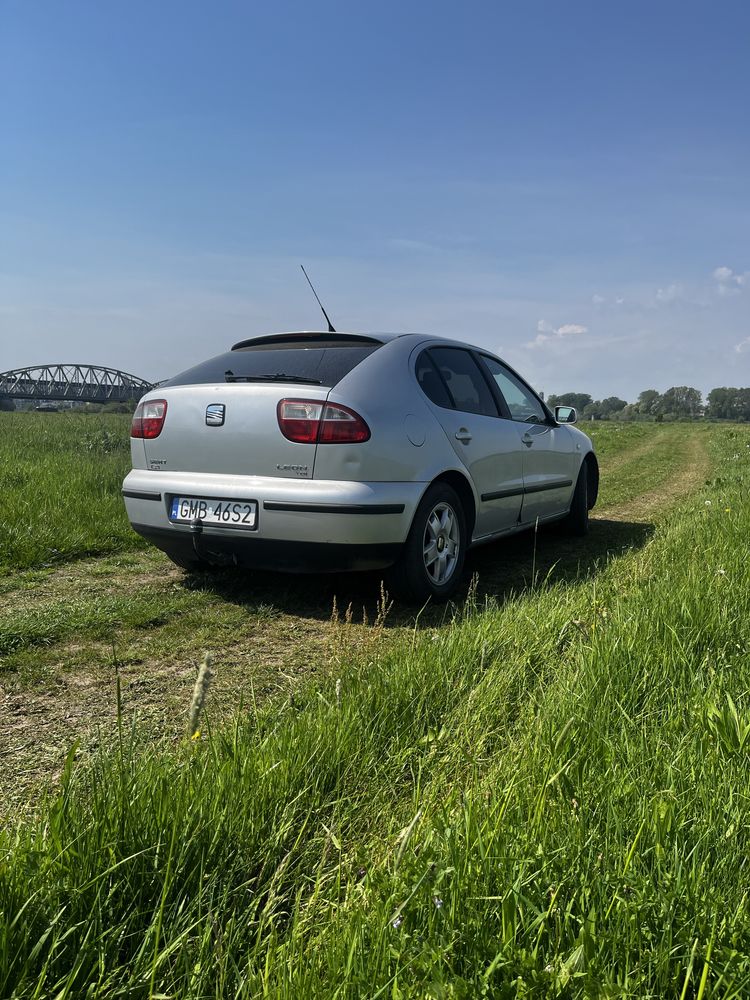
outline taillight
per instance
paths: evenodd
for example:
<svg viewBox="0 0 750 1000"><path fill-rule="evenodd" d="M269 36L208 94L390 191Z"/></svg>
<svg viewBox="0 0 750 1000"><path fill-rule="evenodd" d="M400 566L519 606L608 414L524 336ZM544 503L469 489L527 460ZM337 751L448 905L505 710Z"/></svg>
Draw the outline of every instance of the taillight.
<svg viewBox="0 0 750 1000"><path fill-rule="evenodd" d="M130 433L131 437L151 439L158 437L162 430L167 412L167 400L157 399L139 403L133 416Z"/></svg>
<svg viewBox="0 0 750 1000"><path fill-rule="evenodd" d="M310 400L294 399L283 399L278 403L277 410L278 423L283 436L296 443L361 443L370 439L370 430L363 418L354 411L342 405Z"/></svg>

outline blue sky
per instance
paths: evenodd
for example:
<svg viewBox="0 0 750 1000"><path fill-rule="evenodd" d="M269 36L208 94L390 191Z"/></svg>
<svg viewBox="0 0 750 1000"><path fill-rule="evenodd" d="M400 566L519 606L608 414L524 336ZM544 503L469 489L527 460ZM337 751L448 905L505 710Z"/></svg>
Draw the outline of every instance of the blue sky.
<svg viewBox="0 0 750 1000"><path fill-rule="evenodd" d="M750 385L750 134L746 121L750 86L750 5L683 3L380 3L112 2L0 0L0 370L29 364L84 361L119 367L149 379L166 377L246 336L284 329L318 329L322 320L298 266L303 261L338 329L425 331L469 340L501 353L540 389L635 397L644 387Z"/></svg>

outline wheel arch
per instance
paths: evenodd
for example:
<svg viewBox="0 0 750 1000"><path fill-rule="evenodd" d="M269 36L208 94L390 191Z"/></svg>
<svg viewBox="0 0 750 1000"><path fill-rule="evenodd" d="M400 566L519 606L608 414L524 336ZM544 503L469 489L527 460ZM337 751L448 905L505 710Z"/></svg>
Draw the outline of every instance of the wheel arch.
<svg viewBox="0 0 750 1000"><path fill-rule="evenodd" d="M445 483L452 487L461 501L463 508L467 531L468 541L470 545L473 534L476 517L476 503L470 483L462 473L454 470L447 470L434 478L430 484Z"/></svg>
<svg viewBox="0 0 750 1000"><path fill-rule="evenodd" d="M585 456L583 461L586 467L587 477L587 491L588 509L591 510L595 505L598 497L599 485L599 466L597 458L593 452L588 452Z"/></svg>

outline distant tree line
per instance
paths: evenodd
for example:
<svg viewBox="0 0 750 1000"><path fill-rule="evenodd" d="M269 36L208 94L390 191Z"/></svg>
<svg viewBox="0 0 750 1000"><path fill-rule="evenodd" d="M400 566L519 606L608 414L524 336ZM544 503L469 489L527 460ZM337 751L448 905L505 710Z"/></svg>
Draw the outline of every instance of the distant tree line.
<svg viewBox="0 0 750 1000"><path fill-rule="evenodd" d="M615 396L595 401L590 394L572 392L549 396L547 402L553 408L557 405L574 406L583 419L600 420L644 420L665 421L704 418L721 420L750 421L750 388L719 387L711 390L704 401L700 390L686 386L674 386L660 394L655 388L641 391L636 402L630 403Z"/></svg>
<svg viewBox="0 0 750 1000"><path fill-rule="evenodd" d="M708 409L709 414L718 419L729 419L741 421L750 421L750 388L719 387L711 390L707 397Z"/></svg>

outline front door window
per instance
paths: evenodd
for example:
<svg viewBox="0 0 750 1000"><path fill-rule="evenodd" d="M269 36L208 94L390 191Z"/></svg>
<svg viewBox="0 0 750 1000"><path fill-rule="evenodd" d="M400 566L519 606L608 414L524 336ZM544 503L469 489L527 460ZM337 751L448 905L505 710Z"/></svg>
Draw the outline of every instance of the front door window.
<svg viewBox="0 0 750 1000"><path fill-rule="evenodd" d="M483 356L483 360L496 383L500 392L505 400L512 420L527 423L548 423L548 418L543 406L534 394L508 370L493 358Z"/></svg>

